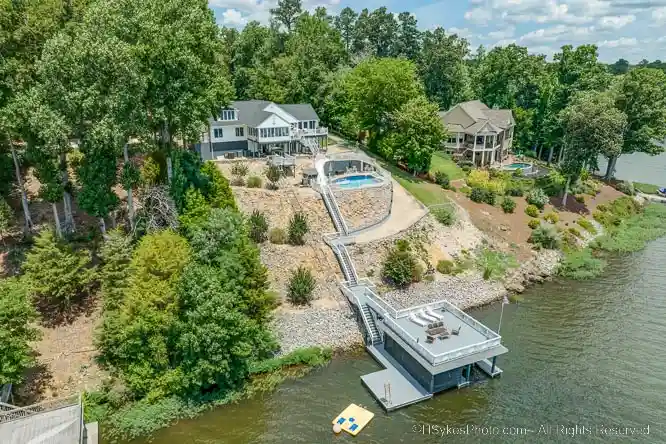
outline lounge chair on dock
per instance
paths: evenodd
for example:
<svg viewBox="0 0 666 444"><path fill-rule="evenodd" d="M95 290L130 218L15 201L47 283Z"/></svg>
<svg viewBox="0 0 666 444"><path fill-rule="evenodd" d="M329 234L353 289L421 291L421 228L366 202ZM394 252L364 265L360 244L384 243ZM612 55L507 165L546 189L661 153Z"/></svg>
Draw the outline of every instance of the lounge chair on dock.
<svg viewBox="0 0 666 444"><path fill-rule="evenodd" d="M415 314L410 314L409 319L411 321L420 326L425 327L428 325L428 322L418 318Z"/></svg>
<svg viewBox="0 0 666 444"><path fill-rule="evenodd" d="M439 320L438 318L428 315L423 309L418 312L417 311L417 315L431 323L434 322L438 322Z"/></svg>
<svg viewBox="0 0 666 444"><path fill-rule="evenodd" d="M451 333L454 335L459 335L462 325L458 325L460 326L457 329L453 329Z"/></svg>
<svg viewBox="0 0 666 444"><path fill-rule="evenodd" d="M437 313L428 307L428 308L425 309L426 314L427 314L431 317L433 317L441 321L442 320L444 319L444 316L438 313Z"/></svg>

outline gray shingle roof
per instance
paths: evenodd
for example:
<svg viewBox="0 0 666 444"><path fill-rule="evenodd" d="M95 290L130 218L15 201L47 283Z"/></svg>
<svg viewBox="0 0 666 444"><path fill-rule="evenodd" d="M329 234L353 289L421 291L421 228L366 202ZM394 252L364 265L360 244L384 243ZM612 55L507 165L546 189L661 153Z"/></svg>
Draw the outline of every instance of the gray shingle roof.
<svg viewBox="0 0 666 444"><path fill-rule="evenodd" d="M262 100L250 100L248 101L235 101L231 103L230 107L238 110L238 121L222 121L218 122L219 125L224 126L246 125L252 127L256 127L268 118L272 114L264 111L265 108L273 102ZM295 118L302 121L311 120L319 120L318 116L311 104L289 104L285 105L277 104L276 105Z"/></svg>
<svg viewBox="0 0 666 444"><path fill-rule="evenodd" d="M440 112L440 118L450 132L460 132L475 133L489 123L491 126L491 130L499 132L516 124L510 109L491 109L477 99L473 101L464 102L454 106L451 110L444 112ZM460 107L467 115L475 121L467 126L467 122L458 122L450 118L450 114L452 110Z"/></svg>

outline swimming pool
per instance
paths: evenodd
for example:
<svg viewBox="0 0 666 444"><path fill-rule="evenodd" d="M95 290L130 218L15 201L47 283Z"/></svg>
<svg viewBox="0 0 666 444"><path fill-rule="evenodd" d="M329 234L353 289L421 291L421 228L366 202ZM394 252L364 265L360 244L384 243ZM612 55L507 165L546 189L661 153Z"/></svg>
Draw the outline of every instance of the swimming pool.
<svg viewBox="0 0 666 444"><path fill-rule="evenodd" d="M526 163L511 163L513 164L505 165L503 168L506 170L514 170L521 169L523 170L532 168L532 164Z"/></svg>
<svg viewBox="0 0 666 444"><path fill-rule="evenodd" d="M332 183L342 188L359 188L364 186L380 184L383 181L371 175L354 175L334 180Z"/></svg>

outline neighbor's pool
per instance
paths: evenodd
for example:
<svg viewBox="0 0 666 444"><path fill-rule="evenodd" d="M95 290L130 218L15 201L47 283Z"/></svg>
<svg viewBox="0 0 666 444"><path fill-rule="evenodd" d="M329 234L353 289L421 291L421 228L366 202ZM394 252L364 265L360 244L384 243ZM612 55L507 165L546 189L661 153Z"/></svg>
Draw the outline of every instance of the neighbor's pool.
<svg viewBox="0 0 666 444"><path fill-rule="evenodd" d="M369 185L373 185L378 184L382 182L381 180L371 175L354 175L334 180L333 183L341 188L358 188Z"/></svg>
<svg viewBox="0 0 666 444"><path fill-rule="evenodd" d="M521 169L523 170L532 168L532 164L526 163L511 163L513 164L505 165L503 168L506 170L514 170Z"/></svg>

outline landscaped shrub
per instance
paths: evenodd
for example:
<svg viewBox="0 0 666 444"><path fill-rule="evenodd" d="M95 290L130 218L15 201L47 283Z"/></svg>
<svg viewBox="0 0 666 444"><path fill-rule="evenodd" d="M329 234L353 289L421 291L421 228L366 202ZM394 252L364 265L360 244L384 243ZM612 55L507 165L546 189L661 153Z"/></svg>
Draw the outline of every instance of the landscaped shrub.
<svg viewBox="0 0 666 444"><path fill-rule="evenodd" d="M608 206L605 204L599 204L596 208L597 210L602 212L607 211L608 211Z"/></svg>
<svg viewBox="0 0 666 444"><path fill-rule="evenodd" d="M506 190L505 194L508 196L521 197L525 194L522 188L516 187L511 187Z"/></svg>
<svg viewBox="0 0 666 444"><path fill-rule="evenodd" d="M521 168L518 168L512 172L513 177L521 177L523 176L523 172Z"/></svg>
<svg viewBox="0 0 666 444"><path fill-rule="evenodd" d="M287 236L286 231L281 228L276 228L278 227L271 229L268 236L269 240L272 244L278 244L276 245L286 244L287 242Z"/></svg>
<svg viewBox="0 0 666 444"><path fill-rule="evenodd" d="M559 248L561 241L559 234L553 225L541 225L533 230L528 242L532 243L536 248L555 249Z"/></svg>
<svg viewBox="0 0 666 444"><path fill-rule="evenodd" d="M570 227L569 229L568 227L568 232L577 237L578 238L582 238L581 232L576 228L574 227Z"/></svg>
<svg viewBox="0 0 666 444"><path fill-rule="evenodd" d="M528 193L526 197L526 201L531 205L535 205L538 209L542 210L549 200L548 196L546 194L543 189L539 188L535 188Z"/></svg>
<svg viewBox="0 0 666 444"><path fill-rule="evenodd" d="M587 231L592 234L597 234L597 230L593 224L589 220L581 218L577 220L577 224L579 225Z"/></svg>
<svg viewBox="0 0 666 444"><path fill-rule="evenodd" d="M234 176L240 177L244 177L248 174L249 170L249 166L244 162L234 162L231 169L231 174Z"/></svg>
<svg viewBox="0 0 666 444"><path fill-rule="evenodd" d="M484 202L492 206L494 206L496 202L496 198L497 194L494 192L489 190L485 190L484 194L483 201Z"/></svg>
<svg viewBox="0 0 666 444"><path fill-rule="evenodd" d="M313 297L313 293L316 283L311 271L307 268L300 266L292 273L288 286L287 293L287 297L290 302L295 305L305 305L310 303Z"/></svg>
<svg viewBox="0 0 666 444"><path fill-rule="evenodd" d="M436 171L434 174L434 182L444 188L448 188L450 184L450 180L447 174L441 171Z"/></svg>
<svg viewBox="0 0 666 444"><path fill-rule="evenodd" d="M563 175L556 171L551 171L548 175L540 178L536 179L535 186L542 189L548 196L555 196L563 191L566 183L566 179Z"/></svg>
<svg viewBox="0 0 666 444"><path fill-rule="evenodd" d="M508 269L516 267L518 264L513 256L499 251L484 249L477 259L477 265L482 272L484 280L497 279L503 277Z"/></svg>
<svg viewBox="0 0 666 444"><path fill-rule="evenodd" d="M593 256L592 250L586 248L582 250L575 250L568 253L561 262L558 269L558 275L573 279L586 279L595 277L602 273L607 265L607 261Z"/></svg>
<svg viewBox="0 0 666 444"><path fill-rule="evenodd" d="M454 208L450 206L445 206L443 207L439 207L431 209L431 213L435 218L436 220L446 226L450 226L454 224L456 219L456 212Z"/></svg>
<svg viewBox="0 0 666 444"><path fill-rule="evenodd" d="M556 224L559 220L559 216L557 213L553 212L550 212L546 214L543 219L553 224Z"/></svg>
<svg viewBox="0 0 666 444"><path fill-rule="evenodd" d="M452 185L450 185L446 188L449 189L451 191L456 192L458 191L456 187Z"/></svg>
<svg viewBox="0 0 666 444"><path fill-rule="evenodd" d="M508 197L506 197L502 200L501 204L502 210L506 213L513 213L515 209L516 205L516 202L512 199Z"/></svg>
<svg viewBox="0 0 666 444"><path fill-rule="evenodd" d="M262 181L260 177L256 176L250 176L247 180L247 187L250 188L261 188L262 184Z"/></svg>
<svg viewBox="0 0 666 444"><path fill-rule="evenodd" d="M268 188L275 190L279 188L279 182L282 177L282 170L278 167L274 165L270 165L266 170L265 174L269 183Z"/></svg>
<svg viewBox="0 0 666 444"><path fill-rule="evenodd" d="M254 210L250 217L248 221L249 229L249 235L256 243L260 243L264 242L267 238L268 226L268 222L263 212L257 211L259 210Z"/></svg>
<svg viewBox="0 0 666 444"><path fill-rule="evenodd" d="M396 245L388 253L384 261L382 269L382 275L385 280L396 287L404 287L419 280L422 271L416 259L408 247L406 249L404 244Z"/></svg>
<svg viewBox="0 0 666 444"><path fill-rule="evenodd" d="M528 223L529 228L534 229L535 229L540 226L541 223L539 219L531 219Z"/></svg>
<svg viewBox="0 0 666 444"><path fill-rule="evenodd" d="M470 187L466 186L462 186L460 189L460 192L464 194L469 196L471 193L472 189Z"/></svg>
<svg viewBox="0 0 666 444"><path fill-rule="evenodd" d="M615 186L616 189L621 192L625 194L630 196L634 196L636 193L634 187L632 183L628 181L621 181L623 182L618 182Z"/></svg>
<svg viewBox="0 0 666 444"><path fill-rule="evenodd" d="M575 200L579 203L584 204L585 202L585 196L582 194L576 194L574 197Z"/></svg>
<svg viewBox="0 0 666 444"><path fill-rule="evenodd" d="M466 180L467 185L473 188L480 188L484 190L490 191L496 194L503 195L505 191L505 186L504 179L501 178L491 179L490 172L486 170L472 170Z"/></svg>
<svg viewBox="0 0 666 444"><path fill-rule="evenodd" d="M472 188L469 198L474 202L481 203L483 203L485 198L486 193L484 189L480 188Z"/></svg>
<svg viewBox="0 0 666 444"><path fill-rule="evenodd" d="M212 208L225 208L236 209L236 204L234 196L227 179L221 172L215 163L207 160L201 168L201 173L209 180L203 191L204 196L206 197Z"/></svg>
<svg viewBox="0 0 666 444"><path fill-rule="evenodd" d="M451 274L454 272L455 268L455 264L453 261L447 260L439 260L436 268L439 273L444 274Z"/></svg>
<svg viewBox="0 0 666 444"><path fill-rule="evenodd" d="M525 210L525 213L529 216L534 218L539 216L539 209L534 205L528 205Z"/></svg>
<svg viewBox="0 0 666 444"><path fill-rule="evenodd" d="M231 185L236 186L245 186L246 183L244 177L238 176L234 176L231 181Z"/></svg>
<svg viewBox="0 0 666 444"><path fill-rule="evenodd" d="M309 228L308 224L307 217L303 212L298 212L293 215L290 221L288 231L289 244L294 245L304 245L305 241L304 236L309 232Z"/></svg>

